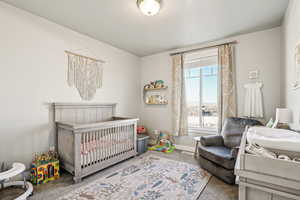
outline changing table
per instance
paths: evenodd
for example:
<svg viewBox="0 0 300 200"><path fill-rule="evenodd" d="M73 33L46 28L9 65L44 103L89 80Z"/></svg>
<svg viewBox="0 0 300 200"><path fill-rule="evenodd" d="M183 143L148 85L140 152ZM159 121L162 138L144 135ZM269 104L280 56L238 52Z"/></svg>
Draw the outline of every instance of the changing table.
<svg viewBox="0 0 300 200"><path fill-rule="evenodd" d="M300 162L282 160L269 158L250 154L245 151L245 148L247 141L246 137L247 133L247 129L243 136L235 168L235 173L237 177L237 182L239 185L239 200L300 200Z"/></svg>

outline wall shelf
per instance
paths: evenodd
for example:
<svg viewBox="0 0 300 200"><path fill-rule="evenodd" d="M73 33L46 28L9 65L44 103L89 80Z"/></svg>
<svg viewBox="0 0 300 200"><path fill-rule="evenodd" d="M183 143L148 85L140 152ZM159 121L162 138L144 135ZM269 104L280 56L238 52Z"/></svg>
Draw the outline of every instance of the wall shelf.
<svg viewBox="0 0 300 200"><path fill-rule="evenodd" d="M168 105L168 103L144 103L147 105Z"/></svg>
<svg viewBox="0 0 300 200"><path fill-rule="evenodd" d="M167 85L166 87L160 88L153 88L145 89L144 87L144 91L151 91L164 90L168 88Z"/></svg>
<svg viewBox="0 0 300 200"><path fill-rule="evenodd" d="M163 98L161 94L161 92L162 92L168 89L168 86L163 86L165 87L155 88L143 88L143 95L144 103L147 105L167 105L168 103L168 101L167 100L163 101L160 100L156 101L152 99L151 101L148 101L148 98L154 98L155 100L155 96L161 96L157 98ZM147 97L147 93L149 92L149 94Z"/></svg>

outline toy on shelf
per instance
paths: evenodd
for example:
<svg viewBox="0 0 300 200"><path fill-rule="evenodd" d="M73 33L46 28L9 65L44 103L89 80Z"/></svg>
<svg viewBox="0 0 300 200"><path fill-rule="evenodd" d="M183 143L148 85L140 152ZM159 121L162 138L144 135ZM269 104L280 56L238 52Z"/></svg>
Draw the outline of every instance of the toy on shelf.
<svg viewBox="0 0 300 200"><path fill-rule="evenodd" d="M31 165L31 182L34 184L41 184L58 179L60 177L59 172L59 163L58 156L57 152L53 151L48 151L50 152L40 154L36 154L34 160Z"/></svg>
<svg viewBox="0 0 300 200"><path fill-rule="evenodd" d="M137 126L137 133L140 134L145 134L146 132L146 128L143 126Z"/></svg>
<svg viewBox="0 0 300 200"><path fill-rule="evenodd" d="M158 89L163 89L167 87L164 85L164 81L162 80L157 80L155 81L151 81L148 85L147 83L144 87L145 90Z"/></svg>
<svg viewBox="0 0 300 200"><path fill-rule="evenodd" d="M146 97L146 103L149 104L166 104L169 102L165 99L167 98L160 95L153 95L151 96Z"/></svg>
<svg viewBox="0 0 300 200"><path fill-rule="evenodd" d="M158 81L155 81L155 88L164 88L164 81L160 80L156 80Z"/></svg>
<svg viewBox="0 0 300 200"><path fill-rule="evenodd" d="M175 146L173 144L173 140L171 135L169 134L160 132L160 133L157 139L157 144L153 146L148 148L149 150L153 151L157 151L166 153L170 153L174 151L175 150Z"/></svg>
<svg viewBox="0 0 300 200"><path fill-rule="evenodd" d="M152 81L144 86L143 97L145 103L149 105L167 105L168 103L168 101L165 95L158 94L155 94L147 95L147 92L151 92L151 93L155 92L158 93L157 92L161 93L162 91L167 89L169 87L165 86L165 85L163 80L155 80L157 81Z"/></svg>

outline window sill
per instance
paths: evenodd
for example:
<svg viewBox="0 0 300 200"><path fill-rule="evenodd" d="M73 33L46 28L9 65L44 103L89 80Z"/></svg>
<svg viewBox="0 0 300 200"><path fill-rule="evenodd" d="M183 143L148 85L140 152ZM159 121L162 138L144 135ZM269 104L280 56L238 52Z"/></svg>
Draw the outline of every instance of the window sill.
<svg viewBox="0 0 300 200"><path fill-rule="evenodd" d="M199 128L189 128L188 132L190 133L201 134L213 135L217 135L218 133L219 132L215 129L211 129Z"/></svg>

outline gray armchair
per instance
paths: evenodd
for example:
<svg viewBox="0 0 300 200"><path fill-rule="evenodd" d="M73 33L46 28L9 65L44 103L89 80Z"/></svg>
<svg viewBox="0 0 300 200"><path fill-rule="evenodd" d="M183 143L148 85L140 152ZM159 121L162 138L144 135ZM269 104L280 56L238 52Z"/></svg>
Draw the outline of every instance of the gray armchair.
<svg viewBox="0 0 300 200"><path fill-rule="evenodd" d="M198 159L201 166L212 174L221 179L225 182L229 184L234 184L235 180L234 169L239 146L241 141L242 136L246 126L258 126L263 125L259 121L251 119L237 118L227 118L225 122L222 130L221 135L211 136L205 136L201 137L200 141L200 145L198 149Z"/></svg>

